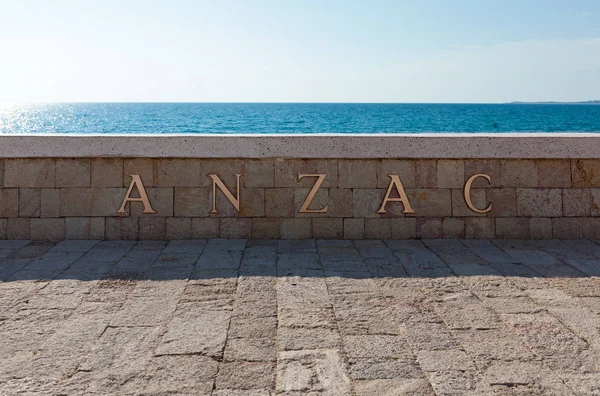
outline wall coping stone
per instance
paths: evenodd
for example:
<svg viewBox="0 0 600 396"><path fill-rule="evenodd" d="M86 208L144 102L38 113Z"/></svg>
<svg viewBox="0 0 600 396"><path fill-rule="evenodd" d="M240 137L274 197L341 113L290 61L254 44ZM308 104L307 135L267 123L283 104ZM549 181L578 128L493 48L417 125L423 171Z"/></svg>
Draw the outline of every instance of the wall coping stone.
<svg viewBox="0 0 600 396"><path fill-rule="evenodd" d="M38 134L0 135L0 158L98 157L199 158L375 158L379 159L428 158L509 158L530 159L553 158L600 158L600 134L594 133L432 133L428 134L248 134L241 135L193 134Z"/></svg>

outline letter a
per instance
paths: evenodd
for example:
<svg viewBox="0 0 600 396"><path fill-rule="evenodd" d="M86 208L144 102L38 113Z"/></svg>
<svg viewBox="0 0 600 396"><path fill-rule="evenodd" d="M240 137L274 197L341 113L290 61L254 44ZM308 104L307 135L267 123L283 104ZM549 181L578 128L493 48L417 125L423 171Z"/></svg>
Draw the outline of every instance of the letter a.
<svg viewBox="0 0 600 396"><path fill-rule="evenodd" d="M388 175L391 179L389 186L380 209L376 212L380 214L384 214L388 212L385 209L387 202L402 202L404 206L403 214L413 214L417 213L411 208L408 198L405 191L400 179L398 175ZM391 191L395 186L397 193L398 191L399 198L390 198Z"/></svg>
<svg viewBox="0 0 600 396"><path fill-rule="evenodd" d="M144 205L144 209L142 213L147 214L154 214L158 212L154 211L149 201L148 196L144 187L140 175L130 175L132 180L124 200L120 208L116 213L122 214L126 214L127 212L125 209L127 202L142 202ZM138 189L140 196L139 198L132 198L131 196L134 186Z"/></svg>
<svg viewBox="0 0 600 396"><path fill-rule="evenodd" d="M213 174L207 175L212 179L213 183L213 188L212 207L211 214L217 214L218 212L216 208L216 188L218 187L235 208L238 213L240 210L240 180L241 174L235 174L237 181L237 185L236 198L233 195L217 175Z"/></svg>

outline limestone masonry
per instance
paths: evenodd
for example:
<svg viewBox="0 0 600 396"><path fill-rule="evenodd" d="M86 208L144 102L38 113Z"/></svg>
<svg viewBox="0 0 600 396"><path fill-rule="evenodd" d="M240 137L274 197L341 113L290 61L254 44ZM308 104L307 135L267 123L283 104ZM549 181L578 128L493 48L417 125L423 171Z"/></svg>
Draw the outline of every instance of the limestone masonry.
<svg viewBox="0 0 600 396"><path fill-rule="evenodd" d="M415 238L600 238L600 159L519 160L515 159L414 159L401 160L379 159L272 159L82 158L9 158L0 161L0 238L46 240L75 239L176 239L199 238L339 238L362 239Z"/></svg>

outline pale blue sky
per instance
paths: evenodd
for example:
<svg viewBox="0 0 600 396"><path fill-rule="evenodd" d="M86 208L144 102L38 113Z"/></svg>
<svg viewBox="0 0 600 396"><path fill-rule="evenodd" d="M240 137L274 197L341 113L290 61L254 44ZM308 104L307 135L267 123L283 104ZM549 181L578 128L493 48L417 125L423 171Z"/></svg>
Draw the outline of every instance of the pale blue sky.
<svg viewBox="0 0 600 396"><path fill-rule="evenodd" d="M600 99L600 0L457 0L435 1L267 0L195 1L111 0L96 1L74 0L0 0L0 101L216 101L389 102L484 102Z"/></svg>

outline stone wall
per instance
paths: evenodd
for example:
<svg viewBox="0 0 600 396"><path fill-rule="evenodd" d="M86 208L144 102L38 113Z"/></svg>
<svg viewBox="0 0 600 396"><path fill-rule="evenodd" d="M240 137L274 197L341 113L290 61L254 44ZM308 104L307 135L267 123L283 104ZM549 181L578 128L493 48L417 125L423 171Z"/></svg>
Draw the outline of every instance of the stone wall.
<svg viewBox="0 0 600 396"><path fill-rule="evenodd" d="M150 239L225 238L533 238L600 238L600 159L287 159L98 158L0 158L0 239L58 240L63 239ZM391 180L389 175L397 175L415 214L405 213L403 202L388 202L385 206L386 213L379 213ZM127 202L125 215L117 213L127 195L129 186L134 188L131 197L138 197L139 186L132 186L132 175L139 175L155 214L143 214L144 202ZM213 179L208 175L217 175L234 197L238 194L236 174L240 175L239 212L219 186L215 186L217 214L213 213ZM481 211L491 203L491 210L479 214L467 206L464 189L466 181L475 174L489 175L490 183L483 177L475 178L469 193L474 207ZM317 174L326 175L309 207L310 211L328 209L320 213L301 213L300 209L317 181ZM389 197L396 197L394 188Z"/></svg>

